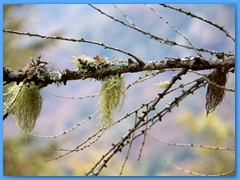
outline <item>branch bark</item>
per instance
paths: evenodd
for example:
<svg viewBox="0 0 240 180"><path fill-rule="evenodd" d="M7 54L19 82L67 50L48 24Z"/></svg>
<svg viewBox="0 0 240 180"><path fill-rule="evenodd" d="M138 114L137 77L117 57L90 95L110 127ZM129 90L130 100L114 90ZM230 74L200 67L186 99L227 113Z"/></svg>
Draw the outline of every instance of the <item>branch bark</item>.
<svg viewBox="0 0 240 180"><path fill-rule="evenodd" d="M215 68L220 68L224 67L225 69L229 69L235 67L235 57L233 56L225 59L213 59L197 57L175 58L167 58L163 60L155 61L149 61L142 64L136 63L129 59L127 65L120 66L115 64L112 64L94 69L92 69L87 72L81 72L77 70L73 71L66 69L62 71L56 71L48 70L45 72L38 73L30 76L22 71L15 72L10 70L6 68L3 69L3 78L4 84L9 84L7 83L15 82L19 83L25 79L30 82L31 81L35 82L36 84L41 83L45 86L49 84L56 83L65 83L70 80L77 80L91 78L99 80L107 76L112 75L128 73L132 73L151 70L177 69L185 68L193 70L203 70Z"/></svg>

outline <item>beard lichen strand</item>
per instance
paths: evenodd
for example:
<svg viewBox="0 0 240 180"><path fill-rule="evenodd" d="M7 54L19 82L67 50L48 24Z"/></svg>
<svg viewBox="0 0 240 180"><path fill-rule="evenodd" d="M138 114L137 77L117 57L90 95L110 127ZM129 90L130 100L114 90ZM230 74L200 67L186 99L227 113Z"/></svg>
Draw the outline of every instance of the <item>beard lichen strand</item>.
<svg viewBox="0 0 240 180"><path fill-rule="evenodd" d="M40 88L32 82L28 83L25 83L21 85L17 85L15 82L8 90L7 95L4 100L6 104L10 104L8 103L11 102L13 97L15 97L15 93L17 92L19 88L21 88L14 102L10 105L9 110L9 114L11 114L15 116L16 120L15 119L16 124L20 127L26 138L27 137L28 137L31 131L32 131L35 126L36 121L40 113L42 105L42 98L39 91Z"/></svg>
<svg viewBox="0 0 240 180"><path fill-rule="evenodd" d="M206 106L207 115L208 117L208 114L214 111L217 106L221 103L223 99L225 94L225 90L222 88L217 87L212 84L209 83L207 88L206 99L206 103L205 108ZM225 87L227 80L227 70L223 68L215 68L208 76L209 80L217 84L217 85Z"/></svg>
<svg viewBox="0 0 240 180"><path fill-rule="evenodd" d="M99 129L103 129L105 127L110 127L112 124L113 113L115 112L117 107L119 106L121 110L123 105L125 96L125 84L124 77L119 75L112 75L107 77L103 80L101 90L99 94L98 106L100 113L100 121L98 127Z"/></svg>

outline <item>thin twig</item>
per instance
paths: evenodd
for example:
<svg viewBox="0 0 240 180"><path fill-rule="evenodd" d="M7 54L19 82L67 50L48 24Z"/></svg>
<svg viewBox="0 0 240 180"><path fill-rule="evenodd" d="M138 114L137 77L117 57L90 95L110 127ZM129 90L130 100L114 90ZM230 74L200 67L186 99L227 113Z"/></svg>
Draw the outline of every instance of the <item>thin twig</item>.
<svg viewBox="0 0 240 180"><path fill-rule="evenodd" d="M45 160L45 162L48 162L59 159L68 155L72 153L80 150L79 148L83 146L84 145L88 147L88 145L85 145L88 141L94 137L98 136L97 137L96 139L98 140L101 136L102 136L106 129L102 129L100 130L92 136L76 147L74 149L70 150L62 149L64 151L68 151L64 154L63 154L51 159ZM97 134L101 133L100 134L100 135ZM92 144L91 141L90 144ZM56 149L59 150L61 149ZM95 140L94 142L96 142Z"/></svg>
<svg viewBox="0 0 240 180"><path fill-rule="evenodd" d="M41 138L55 138L65 135L69 132L74 130L79 127L83 124L87 122L87 121L91 119L99 113L99 111L97 112L81 121L82 122L77 123L76 125L71 128L70 128L59 134L50 136L46 136L31 134L31 136Z"/></svg>
<svg viewBox="0 0 240 180"><path fill-rule="evenodd" d="M136 26L124 12L119 8L118 7L117 5L113 5L114 7L115 8L122 14L125 19L126 17L126 19L131 26L135 27Z"/></svg>
<svg viewBox="0 0 240 180"><path fill-rule="evenodd" d="M191 175L204 176L225 176L229 175L236 172L234 171L236 170L233 170L219 174L211 175L213 174L204 174L192 171L185 169L182 168L178 166L167 160L164 160L166 163L178 170Z"/></svg>
<svg viewBox="0 0 240 180"><path fill-rule="evenodd" d="M146 117L146 123L145 130L142 131L142 132L144 135L142 143L139 154L137 161L138 160L139 162L142 154L143 148L145 144L147 134L148 124L149 119L148 118L148 113L149 109L148 111L148 105L146 105L146 114L147 112Z"/></svg>
<svg viewBox="0 0 240 180"><path fill-rule="evenodd" d="M86 43L93 44L104 47L105 49L109 49L117 51L130 56L134 58L139 64L144 64L144 63L141 59L134 55L129 52L126 51L118 48L113 47L109 45L103 44L105 43L95 41L87 40L83 38L80 39L68 38L60 36L49 36L37 34L25 32L22 32L13 30L3 29L3 32L15 34L27 36L32 37L38 37L44 39L48 39L61 40L75 42L81 42Z"/></svg>
<svg viewBox="0 0 240 180"><path fill-rule="evenodd" d="M208 82L210 84L218 88L222 89L226 91L235 92L235 89L231 89L224 87L226 86L221 86L217 84L214 82L212 82L209 78L208 79L206 75L198 72L192 71L191 72L196 74L202 76L202 78Z"/></svg>
<svg viewBox="0 0 240 180"><path fill-rule="evenodd" d="M184 84L180 84L179 86L168 91L166 94L168 94L173 93L171 92L178 90L176 89L184 88L184 87L193 83L199 80L200 79L196 79L192 81Z"/></svg>
<svg viewBox="0 0 240 180"><path fill-rule="evenodd" d="M104 129L103 131L101 131L99 135L98 135L96 139L91 142L90 142L87 144L83 146L83 145L79 147L77 148L79 149L70 150L72 149L68 149L58 148L54 150L61 151L76 152L86 149L88 147L89 147L96 142L101 138L105 131Z"/></svg>
<svg viewBox="0 0 240 180"><path fill-rule="evenodd" d="M134 138L136 125L138 113L138 111L136 111L135 114L135 120L133 130L132 136L130 141L129 146L127 153L127 154L123 163L121 169L119 176L121 176L123 172L124 168L129 156L132 145Z"/></svg>
<svg viewBox="0 0 240 180"><path fill-rule="evenodd" d="M161 143L173 146L186 147L194 147L206 149L213 150L218 150L231 151L235 151L235 148L225 147L221 147L213 146L203 145L190 143L186 144L182 143L168 142L161 139L157 138L154 137L149 134L147 134L148 136Z"/></svg>
<svg viewBox="0 0 240 180"><path fill-rule="evenodd" d="M154 72L146 75L145 76L141 76L135 81L131 83L126 86L126 90L130 88L132 86L145 81L151 78L156 76L157 75L161 73L159 70L158 72Z"/></svg>
<svg viewBox="0 0 240 180"><path fill-rule="evenodd" d="M182 33L174 26L162 16L155 10L154 9L154 8L147 4L145 5L148 6L154 13L158 15L159 18L161 19L168 25L176 32L184 38L195 51L196 52L198 56L203 57L199 52L197 49L187 37Z"/></svg>
<svg viewBox="0 0 240 180"><path fill-rule="evenodd" d="M80 100L81 99L92 98L96 97L100 94L96 93L98 94L94 94L80 97L71 97L67 96L53 95L54 96L59 98L72 99L77 99Z"/></svg>
<svg viewBox="0 0 240 180"><path fill-rule="evenodd" d="M224 27L212 22L213 21L210 21L199 16L191 12L186 11L181 9L182 8L178 8L165 4L159 4L162 6L166 8L169 8L185 14L191 16L191 17L196 18L209 24L215 27L224 32L225 32L226 36L227 36L233 40L235 43L235 38L232 37L232 36Z"/></svg>

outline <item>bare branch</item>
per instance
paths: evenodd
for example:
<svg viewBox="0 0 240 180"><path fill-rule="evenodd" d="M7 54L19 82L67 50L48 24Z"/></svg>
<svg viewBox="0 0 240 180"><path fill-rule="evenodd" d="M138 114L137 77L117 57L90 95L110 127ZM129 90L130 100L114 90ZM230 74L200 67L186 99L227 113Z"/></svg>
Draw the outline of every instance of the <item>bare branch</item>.
<svg viewBox="0 0 240 180"><path fill-rule="evenodd" d="M134 55L129 52L126 51L118 48L113 47L109 45L103 44L105 43L95 41L87 40L83 38L79 39L69 38L58 36L49 36L37 34L25 32L23 32L12 30L3 29L3 32L15 34L20 35L32 37L36 37L44 39L48 39L61 40L75 42L81 42L86 43L93 44L104 47L105 49L109 49L117 51L130 56L134 58L140 65L143 63L141 59Z"/></svg>
<svg viewBox="0 0 240 180"><path fill-rule="evenodd" d="M158 75L158 74L163 73L159 71L157 72L149 73L149 74L142 76L141 76L135 81L131 83L126 86L126 90L135 85L139 83L141 83L149 79Z"/></svg>
<svg viewBox="0 0 240 180"><path fill-rule="evenodd" d="M31 134L31 136L41 138L55 138L65 135L69 132L74 130L79 127L86 122L91 119L99 113L100 112L97 112L92 115L86 118L80 122L76 124L76 125L69 129L64 131L65 132L63 132L59 134L50 136L46 136Z"/></svg>
<svg viewBox="0 0 240 180"><path fill-rule="evenodd" d="M90 4L88 5L90 6L102 14L125 26L135 30L152 39L164 44L172 46L177 46L182 47L188 49L193 49L193 47L184 45L177 42L162 38L145 31L141 29L134 24L134 26L132 25L127 24L124 22L104 12L98 8ZM205 52L212 54L216 54L220 53L220 52L207 49L201 48L197 48L198 51ZM225 55L231 56L234 54L230 53L225 53Z"/></svg>
<svg viewBox="0 0 240 180"><path fill-rule="evenodd" d="M123 172L124 168L129 156L132 145L134 139L136 124L138 116L138 111L136 111L135 114L135 120L133 130L132 136L130 141L129 146L127 153L127 154L121 168L120 174L119 175L121 176Z"/></svg>
<svg viewBox="0 0 240 180"><path fill-rule="evenodd" d="M124 17L125 19L126 17L126 19L129 23L131 26L135 27L136 26L124 12L120 9L119 9L117 5L113 5L115 9L116 8Z"/></svg>
<svg viewBox="0 0 240 180"><path fill-rule="evenodd" d="M225 88L225 86L221 86L210 80L207 76L207 75L197 72L193 71L191 71L191 72L199 75L203 77L202 78L208 82L210 84L220 89L222 89L226 91L233 92L235 92L235 89L233 89Z"/></svg>
<svg viewBox="0 0 240 180"><path fill-rule="evenodd" d="M165 160L166 164L167 162L168 164L176 169L188 174L192 175L203 176L225 176L229 175L236 172L234 171L236 170L232 170L224 173L214 175L210 174L204 174L192 171L185 169L182 168L174 164L167 160Z"/></svg>
<svg viewBox="0 0 240 180"><path fill-rule="evenodd" d="M55 149L58 150L67 151L66 153L56 157L52 159L47 160L44 162L48 162L59 159L68 155L74 152L77 152L84 149L88 147L97 141L104 133L106 129L101 129L103 130L100 130L92 136L76 147L75 148L71 150L61 149ZM89 143L89 140L93 139L95 137L97 138L88 144L86 145L85 145L88 141Z"/></svg>
<svg viewBox="0 0 240 180"><path fill-rule="evenodd" d="M170 5L164 4L159 4L162 6L166 8L169 8L185 14L191 16L191 17L196 18L207 23L208 23L213 26L224 32L226 35L227 36L233 40L235 43L235 38L233 38L231 34L223 27L215 23L213 23L213 22L203 18L191 12L186 11L181 9L182 8L177 8Z"/></svg>
<svg viewBox="0 0 240 180"><path fill-rule="evenodd" d="M197 49L187 37L182 33L174 26L162 16L149 5L147 3L146 6L147 6L156 14L157 14L160 19L161 19L168 25L176 32L184 38L195 51L196 52L198 56L203 57L199 52Z"/></svg>
<svg viewBox="0 0 240 180"><path fill-rule="evenodd" d="M145 144L147 133L148 128L148 124L149 118L148 119L148 114L147 112L146 119L146 125L145 130L142 130L142 132L144 135L140 150L139 155L137 160L140 161L141 156L143 149L143 148ZM148 105L146 105L146 112L150 111L148 109Z"/></svg>
<svg viewBox="0 0 240 180"><path fill-rule="evenodd" d="M76 99L81 100L79 99L93 98L98 96L98 94L91 94L93 95L89 95L81 97L70 97L66 96L54 95L52 95L59 98L72 99Z"/></svg>
<svg viewBox="0 0 240 180"><path fill-rule="evenodd" d="M85 149L89 147L96 142L101 138L105 131L106 130L104 130L100 132L99 130L99 134L96 139L95 139L87 144L85 142L86 145L83 146L83 144L79 147L76 149L65 149L61 148L57 149L54 150L61 151L66 151L71 153L80 151ZM55 158L56 159L51 159L53 160L57 159ZM60 159L60 156L59 157Z"/></svg>
<svg viewBox="0 0 240 180"><path fill-rule="evenodd" d="M206 149L213 150L218 150L231 151L235 151L235 148L226 147L210 146L206 145L194 144L189 143L187 144L182 143L168 142L161 139L157 138L154 137L149 134L147 134L148 136L161 143L173 146L186 147L194 147Z"/></svg>

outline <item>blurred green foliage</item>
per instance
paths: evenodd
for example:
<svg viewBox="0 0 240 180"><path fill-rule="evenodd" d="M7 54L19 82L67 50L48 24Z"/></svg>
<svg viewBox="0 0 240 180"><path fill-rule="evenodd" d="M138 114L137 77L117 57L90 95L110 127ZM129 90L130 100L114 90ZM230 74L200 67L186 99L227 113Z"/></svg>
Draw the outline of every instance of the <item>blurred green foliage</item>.
<svg viewBox="0 0 240 180"><path fill-rule="evenodd" d="M4 176L32 176L53 175L57 175L62 173L57 171L59 170L54 169L54 166L50 167L52 166L43 161L54 156L56 151L53 149L57 147L55 143L51 143L46 145L41 145L41 148L39 148L39 145L37 146L36 142L32 140L28 139L26 142L24 138L10 139L6 139L5 137L3 146L4 148L4 170L3 172Z"/></svg>

